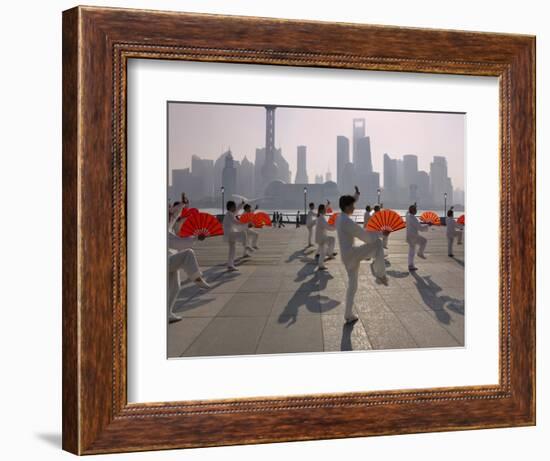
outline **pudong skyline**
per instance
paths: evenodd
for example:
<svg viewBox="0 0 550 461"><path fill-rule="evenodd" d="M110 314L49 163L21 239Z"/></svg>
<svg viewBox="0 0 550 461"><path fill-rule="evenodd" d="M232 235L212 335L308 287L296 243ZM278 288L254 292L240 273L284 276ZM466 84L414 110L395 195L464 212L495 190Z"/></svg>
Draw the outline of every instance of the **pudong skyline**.
<svg viewBox="0 0 550 461"><path fill-rule="evenodd" d="M372 169L381 173L380 181L383 188L384 153L397 158L410 154L417 156L419 170L429 171L433 156L443 156L447 158L449 175L455 188L464 189L465 114L447 113L406 112L340 109L277 107L277 129L275 133L275 147L281 150L289 166L293 183L297 172L296 148L300 145L307 146L307 172L310 183L314 183L316 176L330 172L335 182L337 173L336 136L346 136L350 141L350 157L352 159L353 119L365 119L366 135L371 139ZM187 103L169 103L169 168L174 169L191 167L191 155L213 160L230 148L236 161L242 161L244 157L253 162L256 148L265 147L265 108L261 106Z"/></svg>
<svg viewBox="0 0 550 461"><path fill-rule="evenodd" d="M422 120L422 129L411 138L436 139L442 132L432 125L434 116L440 121L452 117L445 127L452 136L446 136L447 141L464 137L463 128L464 118L463 114L437 114L277 107L279 106L245 106L170 104L169 109L169 180L173 187L172 198L177 197L177 190L184 189L202 201L216 196L222 185L229 197L236 193L250 197L270 196L272 206L296 206L299 186L309 185L310 194L319 201L326 199L337 200L339 193L346 193L356 183L363 192L362 199L370 203L377 203L383 190L386 201L395 206L406 206L408 202L438 203L444 193L451 203L464 204L463 191L453 183L447 155L439 151L431 157L409 151L404 154L384 152L381 163L374 152L375 137L364 115L369 114L378 119L391 115L392 129L402 134L396 138L405 138L404 128L398 125L404 121ZM202 152L210 140L223 138L219 134L221 118L237 129L229 137L236 141L255 139L249 134L259 129L249 130L247 136L241 132L246 118L227 117L231 114L253 113L253 121L264 119L264 143L256 145L254 154L239 153L230 146L213 155L205 156L175 150L182 132L191 131L191 121L201 120L201 116L183 121L179 110L171 111L173 106L189 111L215 114L219 120L216 124L210 117L206 126L193 131L193 136L185 138L198 141L195 151ZM311 145L304 143L295 146L294 152L283 148L284 143L277 144L277 139L286 139L288 126L279 127L279 112L285 114L285 110L293 112L308 117L300 123L294 123L291 128L301 133L301 139L316 139L323 135L327 144L333 130L332 146L324 146L325 155L311 151ZM321 131L323 118L330 121L348 122L348 130L336 123ZM429 166L422 168L422 160L429 158ZM463 151L458 164L463 173ZM211 134L201 139L200 131ZM340 128L340 134L334 135L335 128ZM345 136L346 131L351 131L351 137ZM460 153L455 145L455 157ZM323 173L322 163L328 164ZM313 146L319 148L319 143L312 142ZM416 144L407 138L407 144ZM188 161L182 165L182 157Z"/></svg>

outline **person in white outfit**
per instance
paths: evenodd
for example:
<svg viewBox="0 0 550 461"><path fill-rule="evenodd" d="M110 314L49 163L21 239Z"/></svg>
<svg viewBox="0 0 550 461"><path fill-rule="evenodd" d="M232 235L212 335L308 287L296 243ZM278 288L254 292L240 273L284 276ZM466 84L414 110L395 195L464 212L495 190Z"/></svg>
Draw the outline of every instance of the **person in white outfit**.
<svg viewBox="0 0 550 461"><path fill-rule="evenodd" d="M335 226L328 224L325 216L326 212L326 207L322 203L318 208L318 214L316 222L315 239L318 246L318 252L319 256L318 261L318 270L326 270L325 261L325 256L328 259L333 259L336 254L334 250L335 244L335 238L328 235L328 231L334 231L336 230Z"/></svg>
<svg viewBox="0 0 550 461"><path fill-rule="evenodd" d="M346 293L345 310L344 318L347 323L355 322L358 318L353 312L354 299L358 286L358 279L360 266L360 262L369 258L375 259L371 265L371 270L376 279L377 283L388 284L387 280L382 243L377 233L368 232L351 218L355 209L355 203L359 196L359 192L356 186L356 191L354 196L348 195L341 196L339 200L339 205L342 212L337 221L336 226L341 255L348 277L348 285ZM354 243L356 238L364 242L364 244L355 247Z"/></svg>
<svg viewBox="0 0 550 461"><path fill-rule="evenodd" d="M453 247L454 239L456 236L458 245L462 244L463 231L461 230L459 225L456 222L454 218L454 212L452 208L447 212L446 225L446 233L448 244L448 257L454 257L453 251Z"/></svg>
<svg viewBox="0 0 550 461"><path fill-rule="evenodd" d="M382 240L383 248L386 249L388 248L388 242L389 234L385 235L383 235L381 236ZM373 215L374 215L381 211L381 205L375 205L374 207L374 211Z"/></svg>
<svg viewBox="0 0 550 461"><path fill-rule="evenodd" d="M417 210L416 205L411 205L406 216L406 240L409 246L408 257L408 267L409 271L416 271L417 269L414 265L414 260L417 244L418 246L418 257L425 259L424 251L428 240L424 237L419 235L419 232L424 232L428 230L430 225L421 223L416 216Z"/></svg>
<svg viewBox="0 0 550 461"><path fill-rule="evenodd" d="M242 257L249 257L253 249L247 245L247 229L254 225L251 223L241 223L237 218L237 214L244 205L242 201L238 208L234 201L228 201L226 207L227 211L223 219L223 223L224 239L228 244L229 249L228 253L227 270L230 271L238 271L234 263L236 248L236 243L239 242L243 245L244 252Z"/></svg>
<svg viewBox="0 0 550 461"><path fill-rule="evenodd" d="M363 226L365 229L371 217L371 206L369 205L367 205L365 209L364 217L364 221L363 222L364 226Z"/></svg>
<svg viewBox="0 0 550 461"><path fill-rule="evenodd" d="M313 202L309 203L309 210L307 214L306 221L306 226L308 234L308 240L307 247L309 247L313 246L312 240L313 232L313 227L314 227L316 223L315 214L314 207L315 209L315 205Z"/></svg>
<svg viewBox="0 0 550 461"><path fill-rule="evenodd" d="M246 228L247 241L247 245L253 248L254 249L259 249L258 245L259 233L251 227ZM252 209L250 205L246 204L247 205L244 205L243 209L245 213L251 213Z"/></svg>
<svg viewBox="0 0 550 461"><path fill-rule="evenodd" d="M194 237L178 237L179 229L185 220L178 217L173 217L169 224L168 235L168 317L170 322L178 321L182 318L173 312L175 302L181 283L180 270L183 270L189 279L193 281L197 286L203 289L207 289L211 287L205 280L199 266L194 250L191 248L197 239L202 241L206 238L204 236Z"/></svg>

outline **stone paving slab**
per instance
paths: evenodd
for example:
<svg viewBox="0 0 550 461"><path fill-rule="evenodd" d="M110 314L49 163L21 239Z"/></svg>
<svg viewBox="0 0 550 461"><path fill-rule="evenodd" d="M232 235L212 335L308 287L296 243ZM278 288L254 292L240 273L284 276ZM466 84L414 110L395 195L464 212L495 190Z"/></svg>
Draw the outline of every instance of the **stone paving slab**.
<svg viewBox="0 0 550 461"><path fill-rule="evenodd" d="M218 237L199 242L193 247L206 278L213 288L203 291L187 280L181 286L173 311L184 318L168 325L168 357L218 356L231 355L416 348L423 347L460 347L464 345L464 246L455 245L455 258L448 258L444 227L433 228L425 234L428 239L425 259L416 258L415 264L420 269L415 273L409 273L407 267L407 247L404 230L390 236L386 255L386 268L389 281L388 286L377 284L371 275L370 262L365 261L360 264L359 284L355 300L355 310L360 320L351 325L345 324L343 317L348 274L339 257L326 262L329 271L317 272L315 259L316 247L305 248L306 228L287 227L283 229L260 229L259 249L249 258L235 260L240 272L234 273L226 272L227 245ZM238 247L237 255L242 255L242 247Z"/></svg>

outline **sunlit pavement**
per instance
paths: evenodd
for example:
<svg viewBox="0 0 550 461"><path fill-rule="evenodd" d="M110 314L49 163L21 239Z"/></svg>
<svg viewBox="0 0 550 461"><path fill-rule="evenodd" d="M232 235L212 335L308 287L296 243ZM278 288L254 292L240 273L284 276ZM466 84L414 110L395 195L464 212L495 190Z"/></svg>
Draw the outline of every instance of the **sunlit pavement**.
<svg viewBox="0 0 550 461"><path fill-rule="evenodd" d="M305 248L307 229L288 226L280 229L268 228L260 229L259 249L250 258L237 260L239 272L228 273L225 269L227 246L220 236L196 244L194 248L206 278L213 287L209 290L201 290L187 280L182 285L173 311L184 318L168 325L168 357L233 355L438 347L460 347L464 345L464 245L454 245L454 258L448 257L445 227L433 227L423 234L428 240L425 259L416 258L417 272L409 273L407 269L407 247L404 229L390 235L386 259L388 286L376 284L367 261L361 264L359 283L355 306L359 321L346 326L343 316L347 275L339 255L326 263L328 271L316 272L315 247Z"/></svg>

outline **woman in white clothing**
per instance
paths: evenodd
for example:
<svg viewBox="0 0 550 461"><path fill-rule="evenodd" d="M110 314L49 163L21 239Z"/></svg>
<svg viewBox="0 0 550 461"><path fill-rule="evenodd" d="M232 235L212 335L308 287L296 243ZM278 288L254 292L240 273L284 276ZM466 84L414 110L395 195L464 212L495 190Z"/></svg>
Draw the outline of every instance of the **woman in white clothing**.
<svg viewBox="0 0 550 461"><path fill-rule="evenodd" d="M364 228L366 228L369 221L371 217L371 206L369 205L367 205L365 209L363 225Z"/></svg>
<svg viewBox="0 0 550 461"><path fill-rule="evenodd" d="M417 211L416 205L411 205L406 216L406 240L409 246L408 259L408 271L416 271L417 269L414 265L414 258L417 244L418 246L418 257L425 259L424 251L427 244L427 239L424 237L419 235L419 232L426 232L429 228L430 224L422 224L415 215L416 215Z"/></svg>
<svg viewBox="0 0 550 461"><path fill-rule="evenodd" d="M334 251L335 243L335 237L327 235L327 232L336 230L335 226L328 224L328 223L325 217L326 211L325 205L321 204L318 208L318 216L316 222L315 240L318 246L318 251L319 255L318 262L318 270L326 270L325 261L325 257L328 256L328 259L333 259L336 254Z"/></svg>
<svg viewBox="0 0 550 461"><path fill-rule="evenodd" d="M462 244L463 231L459 227L454 218L454 212L452 208L447 211L446 226L446 233L448 244L448 257L454 257L453 252L453 247L454 239L456 236L458 245Z"/></svg>

